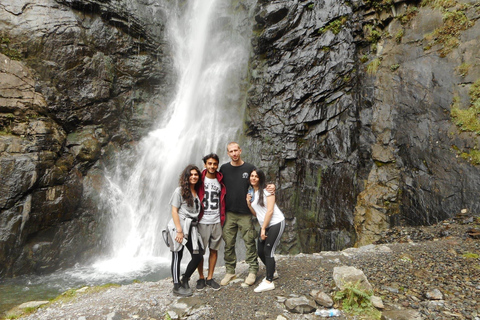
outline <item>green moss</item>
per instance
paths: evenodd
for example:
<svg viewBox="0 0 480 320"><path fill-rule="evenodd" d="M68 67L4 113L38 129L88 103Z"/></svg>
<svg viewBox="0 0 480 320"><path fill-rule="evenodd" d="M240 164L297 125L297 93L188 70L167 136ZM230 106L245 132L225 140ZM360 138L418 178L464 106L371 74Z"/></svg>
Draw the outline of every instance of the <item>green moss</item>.
<svg viewBox="0 0 480 320"><path fill-rule="evenodd" d="M462 152L460 155L462 158L463 159L470 162L471 164L476 165L480 165L480 151L478 150L471 150L468 152Z"/></svg>
<svg viewBox="0 0 480 320"><path fill-rule="evenodd" d="M418 8L414 6L411 6L407 8L406 12L402 15L398 16L398 18L397 18L400 22L400 23L404 25L408 23L410 21L418 14L419 10Z"/></svg>
<svg viewBox="0 0 480 320"><path fill-rule="evenodd" d="M338 34L343 28L343 25L348 21L347 16L343 16L331 22L327 25L326 26L319 29L318 32L318 33L322 34L328 31L329 30L333 32L334 34Z"/></svg>
<svg viewBox="0 0 480 320"><path fill-rule="evenodd" d="M20 60L22 59L22 55L19 51L15 49L10 47L10 39L5 33L1 33L0 36L0 52L8 57L13 60Z"/></svg>
<svg viewBox="0 0 480 320"><path fill-rule="evenodd" d="M394 64L390 66L390 69L392 72L397 70L400 66L399 64Z"/></svg>
<svg viewBox="0 0 480 320"><path fill-rule="evenodd" d="M395 41L398 43L400 43L404 35L404 29L400 29L395 35Z"/></svg>
<svg viewBox="0 0 480 320"><path fill-rule="evenodd" d="M386 10L390 9L393 3L393 0L365 0L365 5L374 9L376 10L374 11L379 11Z"/></svg>
<svg viewBox="0 0 480 320"><path fill-rule="evenodd" d="M366 54L365 54L360 58L360 62L362 63L366 63L369 59L368 55Z"/></svg>
<svg viewBox="0 0 480 320"><path fill-rule="evenodd" d="M435 9L438 9L442 11L443 22L443 26L434 30L433 32L425 36L428 43L425 49L428 50L435 45L439 45L442 47L439 51L440 56L444 57L459 45L459 37L461 32L466 30L474 25L474 22L472 21L466 16L465 11L468 7L467 5L462 5L455 1L451 0L432 0L430 1L424 1L424 5L429 5Z"/></svg>
<svg viewBox="0 0 480 320"><path fill-rule="evenodd" d="M315 5L314 3L310 3L307 7L307 9L312 10L314 9Z"/></svg>
<svg viewBox="0 0 480 320"><path fill-rule="evenodd" d="M373 25L369 24L367 26L366 24L364 31L366 40L371 43L378 43L378 42L381 38L382 35L380 31L376 29Z"/></svg>
<svg viewBox="0 0 480 320"><path fill-rule="evenodd" d="M480 114L480 78L470 87L469 93L471 101L469 108L465 109L460 109L459 97L454 97L451 110L451 116L454 123L458 126L460 130L480 134L480 122L479 118Z"/></svg>

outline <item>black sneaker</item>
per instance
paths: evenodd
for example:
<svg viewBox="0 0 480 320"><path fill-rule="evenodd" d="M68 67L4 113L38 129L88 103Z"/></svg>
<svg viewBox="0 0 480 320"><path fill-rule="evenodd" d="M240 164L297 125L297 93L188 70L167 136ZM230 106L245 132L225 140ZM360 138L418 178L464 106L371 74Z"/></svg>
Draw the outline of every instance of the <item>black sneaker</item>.
<svg viewBox="0 0 480 320"><path fill-rule="evenodd" d="M206 280L206 285L207 285L213 289L214 290L219 290L220 288L220 286L213 278L209 280Z"/></svg>
<svg viewBox="0 0 480 320"><path fill-rule="evenodd" d="M193 294L192 290L189 288L187 289L180 285L174 285L173 291L174 295L188 297L188 296L192 296Z"/></svg>
<svg viewBox="0 0 480 320"><path fill-rule="evenodd" d="M203 290L206 286L205 279L199 279L197 280L196 289L199 290Z"/></svg>
<svg viewBox="0 0 480 320"><path fill-rule="evenodd" d="M181 286L186 289L190 289L189 282L190 279L185 277L186 276L182 276L181 281Z"/></svg>

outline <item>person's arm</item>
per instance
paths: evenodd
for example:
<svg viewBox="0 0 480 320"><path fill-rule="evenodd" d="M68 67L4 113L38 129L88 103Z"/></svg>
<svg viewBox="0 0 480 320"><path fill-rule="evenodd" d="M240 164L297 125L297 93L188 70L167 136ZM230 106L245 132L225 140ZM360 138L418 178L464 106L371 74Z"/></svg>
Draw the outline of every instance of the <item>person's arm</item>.
<svg viewBox="0 0 480 320"><path fill-rule="evenodd" d="M174 224L175 224L176 230L177 232L174 240L182 244L184 235L182 229L178 212L178 208L172 205L172 210L171 212Z"/></svg>
<svg viewBox="0 0 480 320"><path fill-rule="evenodd" d="M275 184L268 184L265 189L271 194L274 195L276 190L276 188Z"/></svg>
<svg viewBox="0 0 480 320"><path fill-rule="evenodd" d="M267 238L266 232L266 228L267 228L273 215L274 208L275 202L275 197L273 194L266 197L267 201L267 210L263 224L261 227L261 239L264 240Z"/></svg>
<svg viewBox="0 0 480 320"><path fill-rule="evenodd" d="M251 205L251 201L250 201L252 196L251 195L250 193L247 193L246 200L247 201L247 205L249 209L254 216L256 216L256 212L255 211Z"/></svg>

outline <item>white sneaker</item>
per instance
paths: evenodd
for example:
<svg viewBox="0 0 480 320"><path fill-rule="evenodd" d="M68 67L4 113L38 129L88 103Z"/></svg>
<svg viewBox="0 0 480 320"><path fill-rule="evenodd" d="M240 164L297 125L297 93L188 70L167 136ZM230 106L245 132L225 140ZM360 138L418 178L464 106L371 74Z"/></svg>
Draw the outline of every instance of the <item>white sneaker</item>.
<svg viewBox="0 0 480 320"><path fill-rule="evenodd" d="M258 287L254 289L254 292L261 293L259 292L269 291L275 289L275 286L273 282L270 282L270 283L265 280L263 280Z"/></svg>

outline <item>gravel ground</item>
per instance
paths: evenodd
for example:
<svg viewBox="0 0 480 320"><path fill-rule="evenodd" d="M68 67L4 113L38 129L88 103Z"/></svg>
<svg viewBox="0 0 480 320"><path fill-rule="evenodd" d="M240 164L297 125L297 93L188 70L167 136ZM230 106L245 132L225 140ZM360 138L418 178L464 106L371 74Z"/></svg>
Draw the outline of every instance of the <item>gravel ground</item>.
<svg viewBox="0 0 480 320"><path fill-rule="evenodd" d="M277 256L277 269L281 278L275 281L276 289L265 293L253 293L253 287L243 288L240 280L216 291L209 289L194 292L193 297L178 299L171 294L171 280L167 279L157 282L138 283L96 291L90 289L62 302L50 304L23 318L40 320L61 319L87 320L92 319L167 319L166 311L174 318L176 314L182 319L276 319L281 314L287 319L320 319L313 314L301 315L288 312L280 299L295 296L308 296L311 290L317 289L333 295L335 291L332 272L335 266L353 266L363 271L374 288L375 295L381 297L385 306L384 311L401 309L417 311L422 319L469 319L480 320L480 259L476 255L480 254L480 240L469 235L470 228L480 229L479 218L467 218L459 220L451 219L435 226L414 228L398 228L387 231L377 244L357 249L348 249L341 252L324 252L309 255ZM434 289L438 289L443 295L443 300L431 300L425 296ZM247 265L239 263L237 270L239 279L243 279L248 273ZM264 268L258 273L257 284L263 279L265 272ZM224 268L218 268L217 282L223 277ZM352 316L343 315L336 319L356 319ZM192 279L189 285L194 286L196 279Z"/></svg>

